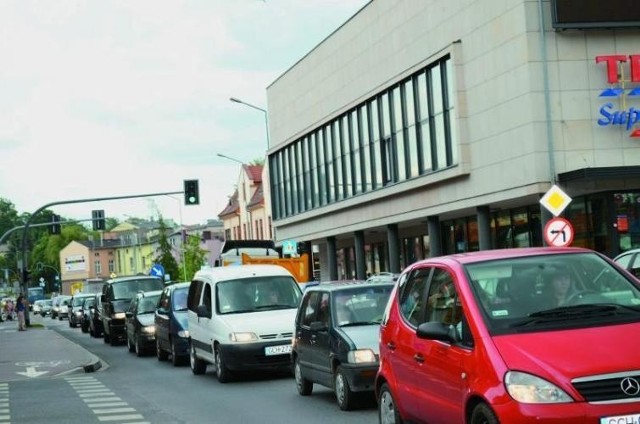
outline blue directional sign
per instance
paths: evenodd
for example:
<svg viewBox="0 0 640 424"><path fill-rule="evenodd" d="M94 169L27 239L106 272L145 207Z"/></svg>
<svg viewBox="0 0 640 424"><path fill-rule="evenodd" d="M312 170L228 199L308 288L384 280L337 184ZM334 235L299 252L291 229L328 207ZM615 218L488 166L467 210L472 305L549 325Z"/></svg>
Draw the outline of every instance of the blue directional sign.
<svg viewBox="0 0 640 424"><path fill-rule="evenodd" d="M284 240L282 243L282 254L289 255L293 255L297 254L297 242L294 240Z"/></svg>
<svg viewBox="0 0 640 424"><path fill-rule="evenodd" d="M163 277L165 272L164 267L160 264L155 264L151 267L150 274L152 276L154 276L162 278Z"/></svg>

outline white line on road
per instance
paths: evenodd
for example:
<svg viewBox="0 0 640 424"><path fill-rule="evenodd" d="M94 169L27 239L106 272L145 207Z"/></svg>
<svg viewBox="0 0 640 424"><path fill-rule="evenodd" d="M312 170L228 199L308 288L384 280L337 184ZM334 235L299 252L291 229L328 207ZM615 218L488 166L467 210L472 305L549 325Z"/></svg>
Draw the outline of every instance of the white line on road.
<svg viewBox="0 0 640 424"><path fill-rule="evenodd" d="M130 415L126 415L104 416L98 416L97 418L101 421L110 421L129 420L144 419L144 417L140 414L128 414Z"/></svg>

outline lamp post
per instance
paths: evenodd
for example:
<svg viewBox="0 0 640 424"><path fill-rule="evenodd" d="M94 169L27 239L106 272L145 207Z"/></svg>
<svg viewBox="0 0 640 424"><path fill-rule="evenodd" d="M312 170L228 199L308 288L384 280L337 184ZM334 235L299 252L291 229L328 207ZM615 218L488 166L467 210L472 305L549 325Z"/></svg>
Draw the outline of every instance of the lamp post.
<svg viewBox="0 0 640 424"><path fill-rule="evenodd" d="M248 221L247 235L250 239L252 238L253 228L252 216L250 211L245 205L247 216L248 214L248 219L245 219L245 221ZM244 166L245 163L238 159L227 156L223 154L217 153L217 156L239 163ZM239 224L241 230L242 227L242 214L240 214L240 220ZM245 194L243 190L242 195L242 199L244 203L246 200L244 197ZM239 197L239 203L242 204Z"/></svg>
<svg viewBox="0 0 640 424"><path fill-rule="evenodd" d="M263 112L264 116L266 133L267 145L267 151L270 147L269 131L268 124L268 114L266 110L264 109L254 105L246 102L232 96L229 100L233 102L245 105L259 111Z"/></svg>
<svg viewBox="0 0 640 424"><path fill-rule="evenodd" d="M219 157L227 159L241 164L241 165L245 165L246 164L242 161L241 160L230 157L223 154L217 153L216 155Z"/></svg>

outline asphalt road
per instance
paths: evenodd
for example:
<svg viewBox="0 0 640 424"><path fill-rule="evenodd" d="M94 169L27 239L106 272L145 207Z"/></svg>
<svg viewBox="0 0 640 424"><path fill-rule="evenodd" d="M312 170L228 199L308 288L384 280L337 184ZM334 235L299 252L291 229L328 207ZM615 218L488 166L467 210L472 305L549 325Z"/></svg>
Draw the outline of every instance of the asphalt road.
<svg viewBox="0 0 640 424"><path fill-rule="evenodd" d="M360 409L346 412L339 409L331 391L316 385L312 396L302 397L297 393L292 376L288 373L265 373L241 376L237 381L221 385L211 370L200 376L193 375L189 366L173 367L170 362L160 362L153 356L138 358L123 346L113 347L82 332L77 328L69 328L67 322L37 318L32 322L43 322L51 329L100 358L104 367L94 372L71 372L55 377L45 375L0 383L0 423L137 423L276 423L281 424L293 422L309 424L340 423L356 424L378 422L375 400L365 401Z"/></svg>

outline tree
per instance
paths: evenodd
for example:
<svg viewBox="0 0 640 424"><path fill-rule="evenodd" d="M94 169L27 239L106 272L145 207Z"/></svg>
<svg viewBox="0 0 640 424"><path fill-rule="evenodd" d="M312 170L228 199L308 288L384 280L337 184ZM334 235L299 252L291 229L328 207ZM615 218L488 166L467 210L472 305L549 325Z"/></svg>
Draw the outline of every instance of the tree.
<svg viewBox="0 0 640 424"><path fill-rule="evenodd" d="M190 281L198 270L206 263L207 250L200 248L200 237L196 235L188 235L184 250L184 265L187 275L183 277L183 281Z"/></svg>
<svg viewBox="0 0 640 424"><path fill-rule="evenodd" d="M169 243L167 234L168 230L161 216L159 218L159 241L158 239L159 246L157 250L158 256L154 259L155 263L161 264L163 266L165 273L169 275L174 280L178 279L179 273L178 263L173 255L171 247Z"/></svg>

